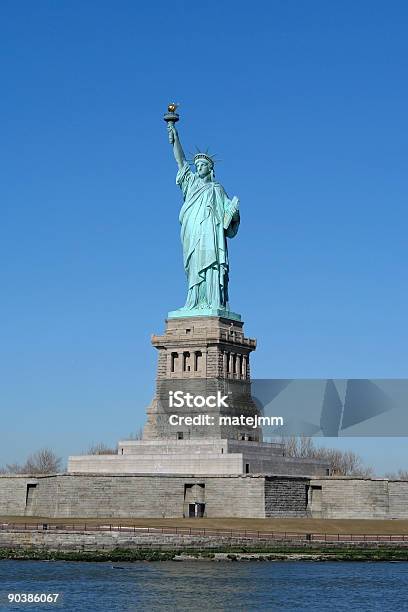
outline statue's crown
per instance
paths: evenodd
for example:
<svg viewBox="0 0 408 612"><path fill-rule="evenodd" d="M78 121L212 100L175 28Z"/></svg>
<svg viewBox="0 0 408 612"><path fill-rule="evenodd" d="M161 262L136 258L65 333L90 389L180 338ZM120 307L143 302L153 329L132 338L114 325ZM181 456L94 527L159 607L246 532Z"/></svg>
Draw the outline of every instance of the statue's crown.
<svg viewBox="0 0 408 612"><path fill-rule="evenodd" d="M200 152L196 154L193 159L194 164L198 164L196 163L200 160L203 160L210 164L211 167L215 166L214 165L214 159L207 153L202 153Z"/></svg>

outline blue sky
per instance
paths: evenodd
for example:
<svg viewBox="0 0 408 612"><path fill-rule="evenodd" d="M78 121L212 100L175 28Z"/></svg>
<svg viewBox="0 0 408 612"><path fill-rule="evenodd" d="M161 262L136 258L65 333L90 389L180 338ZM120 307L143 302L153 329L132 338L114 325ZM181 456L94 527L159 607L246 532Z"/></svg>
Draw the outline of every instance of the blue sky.
<svg viewBox="0 0 408 612"><path fill-rule="evenodd" d="M0 246L0 376L1 428L0 463L19 461L41 446L50 446L63 456L82 452L98 440L111 444L143 425L145 409L153 393L156 361L149 335L163 331L165 313L183 305L185 294L178 221L180 194L174 182L176 169L162 117L169 100L180 101L180 136L187 152L207 146L218 155L217 177L229 194L240 197L242 221L238 236L230 244L232 309L243 314L247 335L258 338L259 345L251 364L255 378L407 377L407 128L408 8L406 2L348 1L169 2L40 1L2 1L0 8L1 117ZM379 471L408 466L406 439L349 440L338 442L361 453Z"/></svg>

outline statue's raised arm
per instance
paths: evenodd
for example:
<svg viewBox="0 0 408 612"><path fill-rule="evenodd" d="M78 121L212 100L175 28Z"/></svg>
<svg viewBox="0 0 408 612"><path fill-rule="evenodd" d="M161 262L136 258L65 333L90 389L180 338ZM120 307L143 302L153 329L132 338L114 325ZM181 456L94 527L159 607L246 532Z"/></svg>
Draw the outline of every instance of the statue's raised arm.
<svg viewBox="0 0 408 612"><path fill-rule="evenodd" d="M185 155L180 142L179 138L178 133L175 127L175 123L179 120L179 116L176 110L178 105L174 103L168 104L168 111L165 115L164 118L167 124L168 133L169 137L169 141L173 146L173 150L176 161L180 169L183 167L186 161Z"/></svg>
<svg viewBox="0 0 408 612"><path fill-rule="evenodd" d="M186 161L185 155L183 150L179 139L178 132L173 124L169 121L168 126L169 137L169 141L173 146L173 150L175 158L180 170L183 167Z"/></svg>

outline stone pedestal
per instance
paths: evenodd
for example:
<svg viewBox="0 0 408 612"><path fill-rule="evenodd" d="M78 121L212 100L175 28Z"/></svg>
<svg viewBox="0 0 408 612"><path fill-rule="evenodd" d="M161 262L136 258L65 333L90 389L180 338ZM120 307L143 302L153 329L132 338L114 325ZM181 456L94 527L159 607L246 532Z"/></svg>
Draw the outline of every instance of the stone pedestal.
<svg viewBox="0 0 408 612"><path fill-rule="evenodd" d="M144 431L143 440L208 438L262 441L262 429L244 425L240 426L220 425L220 416L238 416L253 417L261 413L251 397L250 374L250 354L256 347L256 340L244 336L243 322L219 317L197 317L169 318L166 322L166 329L164 335L152 335L152 343L158 350L158 360L156 394L147 411L148 418ZM215 407L204 405L177 406L173 399L173 406L169 400L177 392L184 397L188 392L195 397L227 397L222 404ZM176 427L169 423L169 415L176 415L180 417L204 415L208 415L211 424L187 425L181 424Z"/></svg>
<svg viewBox="0 0 408 612"><path fill-rule="evenodd" d="M276 443L262 443L262 428L247 425L220 424L221 417L237 417L254 418L262 413L251 396L250 353L256 349L256 340L244 336L242 321L219 316L178 316L167 320L164 335L152 335L152 344L158 351L158 364L155 396L147 410L147 420L142 441L127 440L118 442L118 454L69 457L68 473L123 474L177 475L220 475L237 476L245 474L316 475L320 476L328 473L326 464L320 461L288 458L284 456L283 445ZM184 396L216 397L218 393L227 399L227 406L169 406L169 395L178 391ZM190 422L173 425L169 422L170 415L189 420L202 415L212 418L212 424L194 424Z"/></svg>

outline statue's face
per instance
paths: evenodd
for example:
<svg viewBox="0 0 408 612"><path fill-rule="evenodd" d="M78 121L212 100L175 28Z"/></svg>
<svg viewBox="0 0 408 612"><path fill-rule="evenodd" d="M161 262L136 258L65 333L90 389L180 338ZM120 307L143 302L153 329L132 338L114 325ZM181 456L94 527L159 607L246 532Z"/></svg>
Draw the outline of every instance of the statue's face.
<svg viewBox="0 0 408 612"><path fill-rule="evenodd" d="M200 178L204 178L209 175L210 175L211 171L211 167L209 163L204 160L201 160L197 161L196 166L197 172Z"/></svg>

